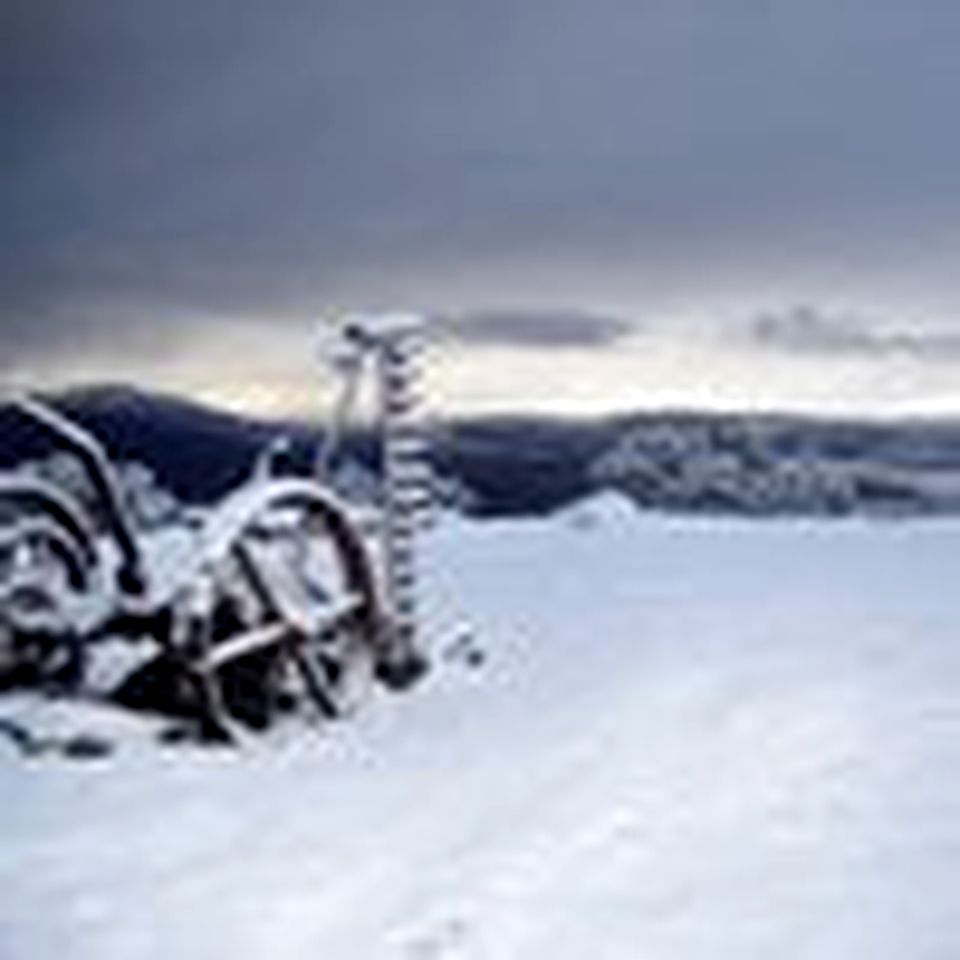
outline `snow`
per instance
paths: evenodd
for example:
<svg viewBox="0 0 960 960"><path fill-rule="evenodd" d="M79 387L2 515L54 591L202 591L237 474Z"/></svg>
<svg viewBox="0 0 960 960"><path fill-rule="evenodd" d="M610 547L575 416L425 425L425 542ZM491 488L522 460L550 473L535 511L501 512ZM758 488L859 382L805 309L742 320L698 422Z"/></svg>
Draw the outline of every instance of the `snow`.
<svg viewBox="0 0 960 960"><path fill-rule="evenodd" d="M447 519L432 536L428 563L436 668L423 686L404 696L381 696L343 723L312 730L289 727L238 751L157 745L153 726L88 705L41 708L26 697L0 700L0 714L109 731L121 744L111 757L83 762L18 756L0 740L0 785L4 799L0 954L6 958L401 958L405 960L796 958L950 960L960 955L956 890L960 885L960 616L953 579L960 523L767 522L666 519L635 514L612 494L552 519L485 523ZM452 638L467 615L485 660L471 667Z"/></svg>

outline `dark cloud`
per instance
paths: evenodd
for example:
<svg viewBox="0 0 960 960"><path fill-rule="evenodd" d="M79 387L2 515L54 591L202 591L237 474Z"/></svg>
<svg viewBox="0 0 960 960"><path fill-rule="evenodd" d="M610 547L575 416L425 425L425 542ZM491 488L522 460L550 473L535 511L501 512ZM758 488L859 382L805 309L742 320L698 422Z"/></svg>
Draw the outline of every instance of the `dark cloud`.
<svg viewBox="0 0 960 960"><path fill-rule="evenodd" d="M884 327L878 328L876 323L860 318L824 312L811 307L802 306L780 313L766 313L757 317L749 327L750 340L761 347L801 354L874 358L906 357L924 361L960 362L960 334L949 332L920 332Z"/></svg>
<svg viewBox="0 0 960 960"><path fill-rule="evenodd" d="M942 300L960 305L960 283L941 252L960 216L960 128L954 123L960 5L924 0L730 0L404 0L286 0L281 5L254 0L6 0L0 7L0 106L5 124L0 231L0 342L5 352L102 340L119 326L176 324L178 315L299 315L331 304L397 300L443 311L525 300L635 305L656 290L743 292L825 272L882 292L903 277ZM582 279L597 263L618 276L609 298Z"/></svg>
<svg viewBox="0 0 960 960"><path fill-rule="evenodd" d="M638 331L638 325L617 317L573 311L479 311L450 316L442 321L441 329L455 341L477 345L499 345L536 348L553 347L601 347L611 345Z"/></svg>

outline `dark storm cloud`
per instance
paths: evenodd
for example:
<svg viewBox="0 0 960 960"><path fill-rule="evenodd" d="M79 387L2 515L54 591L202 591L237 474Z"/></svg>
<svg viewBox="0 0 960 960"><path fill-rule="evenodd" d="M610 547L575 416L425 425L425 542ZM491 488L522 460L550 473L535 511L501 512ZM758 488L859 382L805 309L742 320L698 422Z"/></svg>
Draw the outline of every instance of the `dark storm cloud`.
<svg viewBox="0 0 960 960"><path fill-rule="evenodd" d="M960 5L928 0L526 0L406 0L402 4L368 0L7 0L0 8L4 156L0 314L4 353L112 335L121 325L177 323L177 315L301 314L325 303L365 298L389 272L408 278L401 289L419 305L447 310L504 301L504 277L487 263L544 263L530 290L561 276L570 288L584 262L620 264L626 298L643 299L648 277L671 277L686 290L708 282L712 272L770 277L785 264L849 261L868 273L881 247L880 277L903 247L919 264L960 213L954 175L960 161L960 128L954 123ZM448 291L451 275L467 277Z"/></svg>
<svg viewBox="0 0 960 960"><path fill-rule="evenodd" d="M877 324L866 319L826 312L811 307L803 306L779 313L766 313L757 317L749 326L749 336L752 342L764 348L802 354L883 359L901 357L934 362L960 362L960 334L939 332L915 332L903 329L879 328Z"/></svg>
<svg viewBox="0 0 960 960"><path fill-rule="evenodd" d="M445 319L444 328L449 338L462 343L481 345L498 345L535 348L552 347L600 347L612 345L636 332L637 325L621 318L568 310L564 311L480 311L453 315Z"/></svg>

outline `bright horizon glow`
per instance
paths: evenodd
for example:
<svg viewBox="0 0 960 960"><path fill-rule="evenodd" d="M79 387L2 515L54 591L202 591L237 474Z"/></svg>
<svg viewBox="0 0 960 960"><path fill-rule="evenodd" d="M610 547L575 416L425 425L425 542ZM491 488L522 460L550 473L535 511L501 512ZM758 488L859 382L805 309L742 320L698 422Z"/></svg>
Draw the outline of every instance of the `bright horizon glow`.
<svg viewBox="0 0 960 960"><path fill-rule="evenodd" d="M636 332L610 342L590 346L475 344L437 337L425 360L425 390L433 411L442 416L529 414L580 417L663 409L783 413L862 418L960 416L960 358L775 349L727 329L723 335L702 325L672 322L648 329L639 325ZM273 324L241 322L201 324L180 340L141 351L120 343L115 356L105 347L86 350L82 369L73 358L47 356L20 367L7 383L21 389L45 389L119 382L184 397L237 413L270 417L322 418L333 395L334 381L318 362L310 321Z"/></svg>

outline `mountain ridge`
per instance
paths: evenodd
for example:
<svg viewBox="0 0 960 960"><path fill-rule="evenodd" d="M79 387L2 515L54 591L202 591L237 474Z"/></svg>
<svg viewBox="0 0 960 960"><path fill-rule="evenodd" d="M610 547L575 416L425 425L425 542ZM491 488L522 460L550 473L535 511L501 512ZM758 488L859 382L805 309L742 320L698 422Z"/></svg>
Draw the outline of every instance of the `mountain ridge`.
<svg viewBox="0 0 960 960"><path fill-rule="evenodd" d="M881 512L903 514L960 513L960 420L919 418L884 421L799 416L787 413L728 413L668 410L620 414L589 419L518 414L448 419L437 424L432 460L437 473L463 488L462 506L474 514L491 516L545 514L602 489L620 489L645 509L750 514ZM289 439L291 469L306 470L324 426L296 418L266 419L218 409L174 394L148 392L130 384L109 383L70 389L44 396L102 439L112 457L144 461L179 498L202 503L214 500L248 476L260 452L278 435ZM0 411L0 467L41 455L50 447L8 409ZM347 454L375 472L378 464L375 440L369 430L356 430L345 438Z"/></svg>

